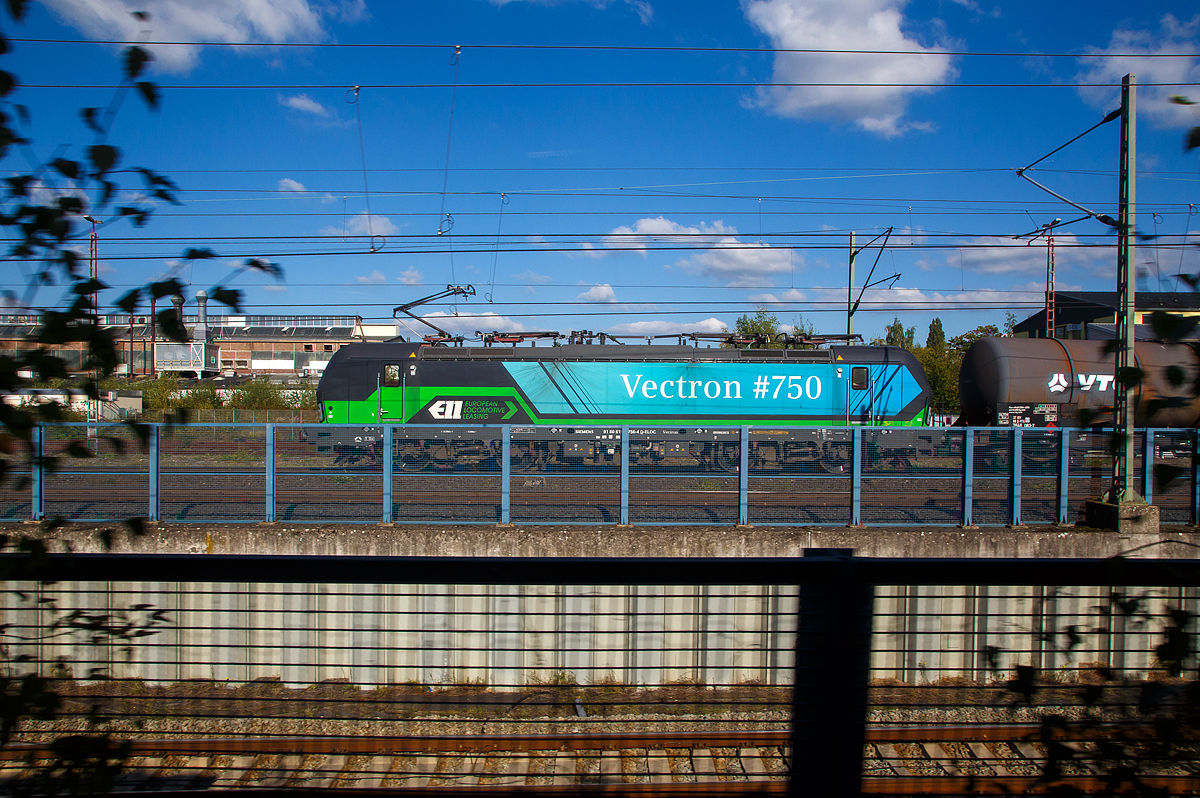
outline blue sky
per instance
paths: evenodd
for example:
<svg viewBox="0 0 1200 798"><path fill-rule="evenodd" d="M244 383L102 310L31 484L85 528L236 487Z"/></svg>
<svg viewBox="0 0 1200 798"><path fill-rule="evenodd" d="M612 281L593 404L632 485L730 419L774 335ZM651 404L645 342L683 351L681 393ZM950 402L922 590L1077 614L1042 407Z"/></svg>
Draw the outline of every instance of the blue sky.
<svg viewBox="0 0 1200 798"><path fill-rule="evenodd" d="M187 246L209 247L224 257L180 270L193 289L209 288L248 256L266 256L284 268L285 280L238 275L247 313L352 315L390 320L393 307L454 284L474 284L477 296L425 309L451 330L588 330L633 334L719 330L763 305L787 324L801 317L819 332L844 332L849 234L862 244L893 227L872 279L901 275L866 292L854 329L871 338L897 315L923 339L930 319L940 316L949 335L1037 312L1044 292L1046 247L1012 238L1075 211L1013 173L1091 126L1120 103L1116 87L1125 72L1138 74L1138 227L1161 237L1138 249L1139 290L1175 290L1177 271L1200 271L1200 252L1180 245L1200 240L1198 159L1181 151L1184 130L1200 121L1193 108L1167 103L1170 94L1200 96L1200 57L1151 57L1200 53L1200 16L1191 2L1089 4L912 0L691 0L443 0L433 3L356 0L45 0L4 31L14 40L5 65L23 85L10 99L30 108L32 150L9 153L8 173L56 155L79 158L90 140L77 109L107 105L120 71L118 41L149 41L163 104L156 113L127 97L109 136L128 166L149 166L177 180L184 206L159 206L149 226L112 221L100 227L101 277L114 287L105 298L166 273ZM1119 124L1099 128L1038 166L1033 178L1095 212L1116 215ZM1056 269L1059 290L1114 290L1116 250L1104 224L1089 219L1057 230ZM22 293L22 271L10 262L3 287ZM880 250L872 248L858 258L859 286ZM136 199L140 181L127 174L121 202ZM61 299L54 289L41 289L34 304L50 307Z"/></svg>

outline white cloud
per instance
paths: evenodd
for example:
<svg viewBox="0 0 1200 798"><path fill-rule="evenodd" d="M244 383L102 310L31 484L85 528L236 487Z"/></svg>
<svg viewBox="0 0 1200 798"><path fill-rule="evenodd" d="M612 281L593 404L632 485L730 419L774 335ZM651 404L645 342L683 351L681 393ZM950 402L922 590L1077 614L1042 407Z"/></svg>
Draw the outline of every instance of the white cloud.
<svg viewBox="0 0 1200 798"><path fill-rule="evenodd" d="M1200 58L1157 58L1148 56L1161 53L1195 52L1200 45L1200 14L1183 23L1170 14L1161 17L1158 31L1117 29L1113 32L1108 46L1104 48L1090 48L1089 54L1102 57L1080 59L1083 69L1078 76L1079 82L1119 84L1124 74L1135 74L1139 84L1158 83L1194 83L1200 80ZM1145 116L1166 127L1195 125L1198 121L1192 110L1195 106L1180 106L1168 102L1168 96L1186 92L1183 86L1138 86L1137 104L1139 116ZM1120 105L1119 89L1084 88L1079 91L1086 101L1105 112ZM1128 54L1119 57L1115 53Z"/></svg>
<svg viewBox="0 0 1200 798"><path fill-rule="evenodd" d="M1044 287L1034 282L1002 289L974 289L966 291L931 291L906 287L868 289L863 295L861 304L855 315L855 328L860 331L860 317L865 321L868 314L875 313L886 316L899 315L910 312L931 312L935 314L976 310L980 312L996 313L1010 307L1015 309L1019 318L1032 314L1044 301ZM799 308L806 315L822 312L825 317L839 319L831 327L844 329L846 293L844 289L813 289L808 301L813 302L813 309ZM822 323L817 323L818 331L830 331L821 329Z"/></svg>
<svg viewBox="0 0 1200 798"><path fill-rule="evenodd" d="M638 219L633 226L620 226L614 229L606 239L606 243L610 246L638 247L643 249L647 243L658 241L674 242L685 241L697 235L727 235L736 233L736 229L726 225L719 220L710 224L702 222L697 226L687 226L661 217Z"/></svg>
<svg viewBox="0 0 1200 798"><path fill-rule="evenodd" d="M752 294L747 297L751 302L760 303L789 302L800 302L805 301L807 297L805 293L796 289L789 289L777 295L773 293L757 294Z"/></svg>
<svg viewBox="0 0 1200 798"><path fill-rule="evenodd" d="M633 9L638 15L641 24L650 25L653 18L653 6L646 0L623 0L623 4ZM553 6L562 4L571 0L489 0L493 5L504 6L514 2L528 2L534 5ZM579 0L595 8L602 10L613 4L613 0Z"/></svg>
<svg viewBox="0 0 1200 798"><path fill-rule="evenodd" d="M397 278L402 284L411 286L420 285L423 281L423 276L421 272L414 267L411 267L406 270Z"/></svg>
<svg viewBox="0 0 1200 798"><path fill-rule="evenodd" d="M477 313L464 313L460 315L454 315L441 311L435 311L421 316L447 331L464 336L474 336L476 331L488 332L493 331L519 332L527 330L520 322L491 312ZM411 320L407 324L422 336L433 331Z"/></svg>
<svg viewBox="0 0 1200 798"><path fill-rule="evenodd" d="M358 236L384 236L393 235L399 233L399 228L386 217L372 214L369 221L365 211L348 220L345 230L336 227L328 226L320 231L322 235L331 236L351 235Z"/></svg>
<svg viewBox="0 0 1200 798"><path fill-rule="evenodd" d="M643 0L626 0L627 4L633 7L639 17L640 22L644 25L648 26L652 24L654 11L650 3Z"/></svg>
<svg viewBox="0 0 1200 798"><path fill-rule="evenodd" d="M307 188L299 182L289 178L282 178L278 184L278 189L281 191L295 193L300 193L307 192Z"/></svg>
<svg viewBox="0 0 1200 798"><path fill-rule="evenodd" d="M978 14L982 16L989 16L996 18L1000 18L1000 9L997 5L989 11L985 11L979 3L974 0L951 0L952 2Z"/></svg>
<svg viewBox="0 0 1200 798"><path fill-rule="evenodd" d="M957 74L944 45L926 47L903 32L907 20L901 12L907 0L742 0L746 18L779 49L831 49L913 51L907 54L811 53L782 52L775 55L773 78L775 83L900 84L946 84ZM760 91L756 102L781 116L802 119L825 118L837 121L853 121L859 128L888 138L913 129L930 129L927 124L902 121L910 98L934 89L904 85L853 88L812 86L774 87Z"/></svg>
<svg viewBox="0 0 1200 798"><path fill-rule="evenodd" d="M144 29L150 35L146 46L156 57L155 66L168 72L183 73L195 66L201 47L188 45L157 45L153 42L212 41L236 43L266 42L319 41L328 38L324 23L326 16L345 22L360 22L367 17L363 0L206 0L200 3L189 0L45 0L46 4L64 21L94 39L137 40ZM134 11L149 13L149 21L143 23L131 16Z"/></svg>
<svg viewBox="0 0 1200 798"><path fill-rule="evenodd" d="M586 291L577 295L576 299L590 302L605 303L616 303L615 293L610 284L597 284Z"/></svg>
<svg viewBox="0 0 1200 798"><path fill-rule="evenodd" d="M1007 237L980 237L964 243L964 249L948 253L942 263L919 260L916 265L925 272L938 267L984 275L1003 274L1044 274L1046 270L1046 245L1042 240L1032 243ZM1104 251L1082 247L1075 235L1061 234L1055 237L1055 257L1056 271L1062 272L1072 268L1093 268L1099 258L1111 264L1108 254L1096 254ZM1115 275L1115 264L1112 269Z"/></svg>
<svg viewBox="0 0 1200 798"><path fill-rule="evenodd" d="M327 13L344 23L356 23L368 21L371 16L364 0L343 0L335 4Z"/></svg>
<svg viewBox="0 0 1200 798"><path fill-rule="evenodd" d="M306 113L322 117L329 117L330 113L325 107L318 102L312 99L306 94L291 96L278 95L278 102L282 105Z"/></svg>
<svg viewBox="0 0 1200 798"><path fill-rule="evenodd" d="M650 246L655 243L692 243L701 244L705 235L714 239L736 233L736 229L719 221L708 223L702 222L696 226L687 226L660 216L661 217L639 219L632 225L623 225L615 228L601 240L599 248L585 241L574 255L598 258L617 252L635 252L645 257Z"/></svg>
<svg viewBox="0 0 1200 798"><path fill-rule="evenodd" d="M544 284L552 281L552 277L545 275L538 274L531 270L525 270L527 271L512 275L513 278L523 282Z"/></svg>
<svg viewBox="0 0 1200 798"><path fill-rule="evenodd" d="M723 281L732 286L760 284L769 274L789 273L794 266L790 250L771 246L760 242L743 242L735 237L724 237L709 249L690 258L679 261L675 265L685 270Z"/></svg>
<svg viewBox="0 0 1200 798"><path fill-rule="evenodd" d="M360 276L356 278L359 283L366 284L382 284L387 282L387 278L382 273L374 269L370 275Z"/></svg>
<svg viewBox="0 0 1200 798"><path fill-rule="evenodd" d="M618 335L665 335L694 332L719 333L727 331L727 325L718 319L710 318L692 322L686 321L681 322L667 321L641 321L615 325L604 330L608 333Z"/></svg>

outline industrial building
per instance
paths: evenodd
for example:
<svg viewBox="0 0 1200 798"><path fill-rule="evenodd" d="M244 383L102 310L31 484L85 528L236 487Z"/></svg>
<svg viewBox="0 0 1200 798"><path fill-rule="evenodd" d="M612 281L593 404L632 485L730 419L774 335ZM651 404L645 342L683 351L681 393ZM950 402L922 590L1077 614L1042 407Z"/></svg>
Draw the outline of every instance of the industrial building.
<svg viewBox="0 0 1200 798"><path fill-rule="evenodd" d="M1053 292L1049 310L1045 308L1014 326L1013 331L1017 337L1025 337L1085 340L1110 340L1115 336L1116 316L1119 295L1115 292ZM1151 314L1160 311L1180 316L1200 316L1200 292L1160 292L1140 291L1135 293L1135 315L1136 335L1139 340L1154 340L1156 336L1149 324ZM1054 335L1047 334L1052 325ZM1053 321L1048 323L1048 314Z"/></svg>
<svg viewBox="0 0 1200 798"><path fill-rule="evenodd" d="M396 323L365 323L361 316L321 316L207 315L207 294L198 292L196 313L180 314L192 340L182 343L164 340L149 314L101 315L98 322L112 332L120 357L117 373L133 376L171 372L186 376L319 376L335 351L348 344L366 341L384 341L398 336ZM35 314L0 314L0 352L37 348L31 337L40 321ZM80 370L86 357L82 343L53 348L71 370Z"/></svg>

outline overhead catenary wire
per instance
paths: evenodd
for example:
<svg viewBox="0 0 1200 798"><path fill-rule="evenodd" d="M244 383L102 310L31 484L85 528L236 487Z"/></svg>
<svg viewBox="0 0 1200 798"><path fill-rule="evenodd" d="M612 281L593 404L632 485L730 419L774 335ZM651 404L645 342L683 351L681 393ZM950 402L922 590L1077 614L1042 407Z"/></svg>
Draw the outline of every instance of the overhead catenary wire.
<svg viewBox="0 0 1200 798"><path fill-rule="evenodd" d="M354 86L347 94L347 101L355 106L362 172L366 210L369 247L371 252L377 251L376 242L373 230L373 216L370 204L370 192L368 182L368 175L366 162L360 99L361 86ZM349 97L352 91L353 98Z"/></svg>
<svg viewBox="0 0 1200 798"><path fill-rule="evenodd" d="M265 253L257 249L222 254L227 258L302 258L339 257L372 254L361 250L333 251L329 250L278 250ZM502 248L501 253L570 253L595 255L596 249L578 246L538 247L537 246ZM920 252L953 251L960 249L975 249L994 250L1002 248L996 243L973 245L965 245L955 242L943 244L927 245L911 248L905 247L905 251ZM105 256L105 261L122 262L167 261L175 260L177 255L164 252L159 254L126 255L114 254ZM690 246L658 246L649 251L660 252L707 252L713 249ZM826 244L790 245L796 249L811 251L839 251L845 248L835 243ZM412 255L446 255L446 250L441 248L401 249L398 254ZM603 254L619 254L624 252L640 254L648 250L644 247L624 247L605 249ZM458 254L490 254L495 251L489 243L479 247L458 250ZM761 245L752 243L725 246L720 249L730 251L743 250L762 251ZM1075 249L1110 249L1115 245L1111 243L1074 244ZM0 262L20 262L18 258L4 257Z"/></svg>
<svg viewBox="0 0 1200 798"><path fill-rule="evenodd" d="M485 299L491 304L494 300L493 293L495 285L495 278L498 262L502 226L505 206L509 203L508 198L504 192L500 193L500 205L498 217L495 247L492 260L492 269L489 281L489 292L485 292Z"/></svg>
<svg viewBox="0 0 1200 798"><path fill-rule="evenodd" d="M445 89L449 88L480 89L645 88L853 88L868 89L891 88L935 89L948 88L1036 88L1041 89L1118 88L1119 84L1108 82L1059 82L1039 83L1025 82L927 83L905 82L830 82L740 81L637 81L633 82L601 81L577 82L510 82L449 84L445 83L363 84L360 88L378 90ZM337 84L296 84L171 84L155 85L160 90L258 90L284 91L305 90L313 91L341 89ZM22 85L22 89L107 90L118 88L120 84L64 84L31 83ZM1200 87L1200 81L1140 82L1143 87Z"/></svg>
<svg viewBox="0 0 1200 798"><path fill-rule="evenodd" d="M675 45L529 44L512 43L499 44L478 43L469 45L474 50L547 50L580 51L764 53L902 55L1026 58L1082 58L1098 60L1135 57L1153 59L1190 58L1200 57L1200 52L1112 52L1108 53L989 51L926 49L804 48L734 47ZM188 46L244 48L362 49L367 48L400 49L445 49L452 46L444 43L350 42L252 42L167 40L154 42L140 42L116 39L74 39L43 37L8 37L11 42L36 43L125 45L144 43L154 46Z"/></svg>
<svg viewBox="0 0 1200 798"><path fill-rule="evenodd" d="M449 62L454 68L454 86L451 93L450 109L448 127L439 223L437 230L438 235L449 234L454 225L453 217L445 211L450 165L451 151L455 105L461 56L461 47L456 45ZM457 284L454 260L453 240L451 236L448 240L448 248L451 277L451 284ZM457 316L457 305L452 299L450 306L453 314Z"/></svg>

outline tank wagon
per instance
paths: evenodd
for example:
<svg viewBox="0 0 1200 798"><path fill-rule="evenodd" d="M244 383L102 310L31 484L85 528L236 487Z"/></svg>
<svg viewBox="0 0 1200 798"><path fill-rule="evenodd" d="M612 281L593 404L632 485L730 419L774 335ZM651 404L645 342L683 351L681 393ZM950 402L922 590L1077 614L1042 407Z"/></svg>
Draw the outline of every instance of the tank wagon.
<svg viewBox="0 0 1200 798"><path fill-rule="evenodd" d="M352 344L333 354L316 391L323 422L342 426L308 431L309 441L346 463L381 457L382 424L455 424L454 428L395 430L397 469L454 468L498 457L497 441L488 442L462 425L514 424L510 455L515 469L534 470L551 464L620 462L617 447L622 426L658 428L630 431L630 462L646 464L683 456L720 470L735 470L741 455L735 426L768 425L787 431L809 426L924 426L932 392L922 368L912 353L890 346L835 346L825 349L710 348L684 345L571 344L551 347L448 347L396 342ZM783 435L751 443L751 462L820 465L837 472L850 461L846 436Z"/></svg>
<svg viewBox="0 0 1200 798"><path fill-rule="evenodd" d="M1080 411L1090 412L1093 424L1111 425L1115 398L1114 355L1105 351L1104 341L1010 338L985 338L974 343L965 354L960 373L961 424L972 426L1080 426ZM1145 376L1136 393L1136 426L1195 427L1200 419L1200 399L1190 394L1197 375L1196 359L1189 345L1140 342L1135 345L1135 363Z"/></svg>

